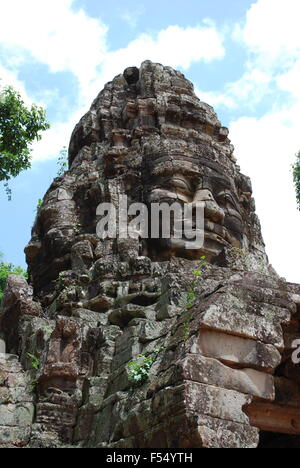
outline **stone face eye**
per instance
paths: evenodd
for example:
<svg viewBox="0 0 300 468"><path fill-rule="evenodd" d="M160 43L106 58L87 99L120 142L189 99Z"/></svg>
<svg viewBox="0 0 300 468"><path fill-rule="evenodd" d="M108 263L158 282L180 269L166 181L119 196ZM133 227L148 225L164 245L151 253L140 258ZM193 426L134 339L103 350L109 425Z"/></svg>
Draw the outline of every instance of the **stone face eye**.
<svg viewBox="0 0 300 468"><path fill-rule="evenodd" d="M175 188L183 190L186 192L191 192L192 190L190 183L185 179L181 177L173 177L171 181L171 183Z"/></svg>
<svg viewBox="0 0 300 468"><path fill-rule="evenodd" d="M239 212L240 211L237 203L229 193L222 191L223 192L219 192L216 196L216 200L219 204L223 206L227 206L232 209Z"/></svg>

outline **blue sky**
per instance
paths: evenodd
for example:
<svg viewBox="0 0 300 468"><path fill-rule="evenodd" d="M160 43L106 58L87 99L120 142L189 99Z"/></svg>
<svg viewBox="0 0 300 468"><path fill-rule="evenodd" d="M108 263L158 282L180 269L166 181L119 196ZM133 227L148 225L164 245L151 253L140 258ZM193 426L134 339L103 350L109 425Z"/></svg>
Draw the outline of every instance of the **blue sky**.
<svg viewBox="0 0 300 468"><path fill-rule="evenodd" d="M297 210L291 176L291 166L295 154L300 148L300 39L298 22L300 15L300 1L296 0L190 0L184 2L164 0L140 1L133 0L108 2L92 0L0 0L1 21L0 38L0 76L3 84L11 84L19 90L27 103L35 102L46 108L51 127L40 142L33 145L33 167L11 182L13 200L8 202L0 185L0 207L1 211L0 248L8 261L25 266L23 249L29 239L38 198L42 198L57 171L57 159L60 149L68 144L72 129L106 82L128 66L139 65L146 58L180 69L194 84L198 97L214 106L223 124L229 127L231 140L236 149L235 154L243 172L251 176L257 207L270 260L279 273L291 281L300 282L298 241L300 229L300 216Z"/></svg>

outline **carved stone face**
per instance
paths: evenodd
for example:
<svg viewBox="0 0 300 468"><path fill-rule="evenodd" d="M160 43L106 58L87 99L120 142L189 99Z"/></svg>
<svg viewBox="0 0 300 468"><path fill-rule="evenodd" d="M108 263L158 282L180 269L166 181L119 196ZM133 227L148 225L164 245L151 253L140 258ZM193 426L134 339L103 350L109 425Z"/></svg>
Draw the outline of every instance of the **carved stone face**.
<svg viewBox="0 0 300 468"><path fill-rule="evenodd" d="M193 91L193 86L179 73L158 64L146 62L139 69L129 69L107 84L93 103L91 109L76 126L72 135L69 151L70 169L62 179L56 179L45 197L34 226L32 240L26 249L26 253L30 271L36 290L42 291L41 296L47 296L60 272L83 265L90 268L93 258L92 246L87 248L84 261L78 260L75 245L89 237L96 246L100 242L95 232L98 220L96 214L97 206L103 202L111 202L117 210L120 196L126 195L130 204L139 203L165 202L172 204L177 200L183 205L193 208L198 204L204 205L205 235L204 242L195 249L195 240L174 237L175 223L171 227L171 235L166 239L138 239L125 242L119 238L106 249L102 245L96 257L119 255L122 260L140 256L147 256L153 261L165 261L172 257L178 257L197 260L204 254L209 262L226 266L226 248L237 247L258 256L265 255L259 222L256 216L249 179L242 175L233 154L234 149L228 138L228 130L222 126L212 108L198 99Z"/></svg>
<svg viewBox="0 0 300 468"><path fill-rule="evenodd" d="M204 245L199 248L195 248L194 241L185 239L177 239L173 236L169 239L159 239L155 241L150 241L150 248L152 255L167 258L174 256L197 259L203 254L210 261L217 257L226 246L242 247L243 243L244 225L241 213L240 201L238 195L238 190L232 179L223 174L221 166L214 169L203 165L196 155L192 155L189 159L186 154L182 156L174 154L168 154L168 163L159 155L152 157L146 171L149 183L145 185L145 198L148 204L155 203L166 203L171 204L177 201L184 205L189 205L195 208L198 202L204 202L205 235Z"/></svg>

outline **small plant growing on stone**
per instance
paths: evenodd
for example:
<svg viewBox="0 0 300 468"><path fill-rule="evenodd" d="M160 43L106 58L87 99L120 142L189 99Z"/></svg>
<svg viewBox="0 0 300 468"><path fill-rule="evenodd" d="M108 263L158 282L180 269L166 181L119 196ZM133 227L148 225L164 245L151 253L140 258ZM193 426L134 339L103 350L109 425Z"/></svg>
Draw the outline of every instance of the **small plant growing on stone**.
<svg viewBox="0 0 300 468"><path fill-rule="evenodd" d="M38 383L36 376L41 366L41 361L36 355L29 353L27 353L28 358L30 358L31 367L32 367L31 375L32 379L29 383L29 391L33 393L35 393L37 391Z"/></svg>
<svg viewBox="0 0 300 468"><path fill-rule="evenodd" d="M300 209L300 151L299 151L296 156L296 161L294 165L292 167L293 172L293 176L294 184L296 192L296 197L298 208L299 211Z"/></svg>
<svg viewBox="0 0 300 468"><path fill-rule="evenodd" d="M188 312L194 307L196 302L197 296L197 289L202 275L207 265L206 260L205 262L206 257L202 256L199 261L197 265L196 269L193 270L193 279L190 285L189 291L184 294L181 298L180 304L182 307L182 313L187 313L186 317L183 323L183 338L185 342L189 338L190 330L190 323L193 317L193 314Z"/></svg>
<svg viewBox="0 0 300 468"><path fill-rule="evenodd" d="M37 371L40 369L41 364L41 360L36 356L32 354L28 353L27 352L27 356L31 359L31 365L34 370Z"/></svg>
<svg viewBox="0 0 300 468"><path fill-rule="evenodd" d="M43 201L42 199L38 199L37 205L36 208L36 212L38 213L42 205Z"/></svg>
<svg viewBox="0 0 300 468"><path fill-rule="evenodd" d="M140 386L147 382L149 377L150 369L151 371L152 366L156 360L158 355L162 348L156 348L150 355L146 356L144 354L140 354L137 361L133 361L129 362L127 366L128 370L128 376L131 383L135 386Z"/></svg>

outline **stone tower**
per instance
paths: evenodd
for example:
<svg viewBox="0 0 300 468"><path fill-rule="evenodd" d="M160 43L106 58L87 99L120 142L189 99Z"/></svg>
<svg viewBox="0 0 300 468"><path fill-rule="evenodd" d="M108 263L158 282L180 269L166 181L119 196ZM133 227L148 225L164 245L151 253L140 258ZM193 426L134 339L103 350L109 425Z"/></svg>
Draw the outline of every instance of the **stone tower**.
<svg viewBox="0 0 300 468"><path fill-rule="evenodd" d="M0 317L0 331L8 350L0 362L0 446L58 447L67 446L89 447L160 448L221 447L300 446L300 374L291 357L294 340L300 337L300 287L280 279L268 262L253 199L250 180L239 171L226 128L222 127L213 109L195 96L192 84L178 71L147 61L139 68L129 68L105 86L73 131L69 149L69 170L52 184L37 215L26 253L30 277L29 282L14 276L9 277ZM186 239L177 239L172 227L169 238L98 238L99 204L110 203L118 212L122 196L129 204L178 203L192 208L201 203L204 208L204 242L196 248Z"/></svg>

